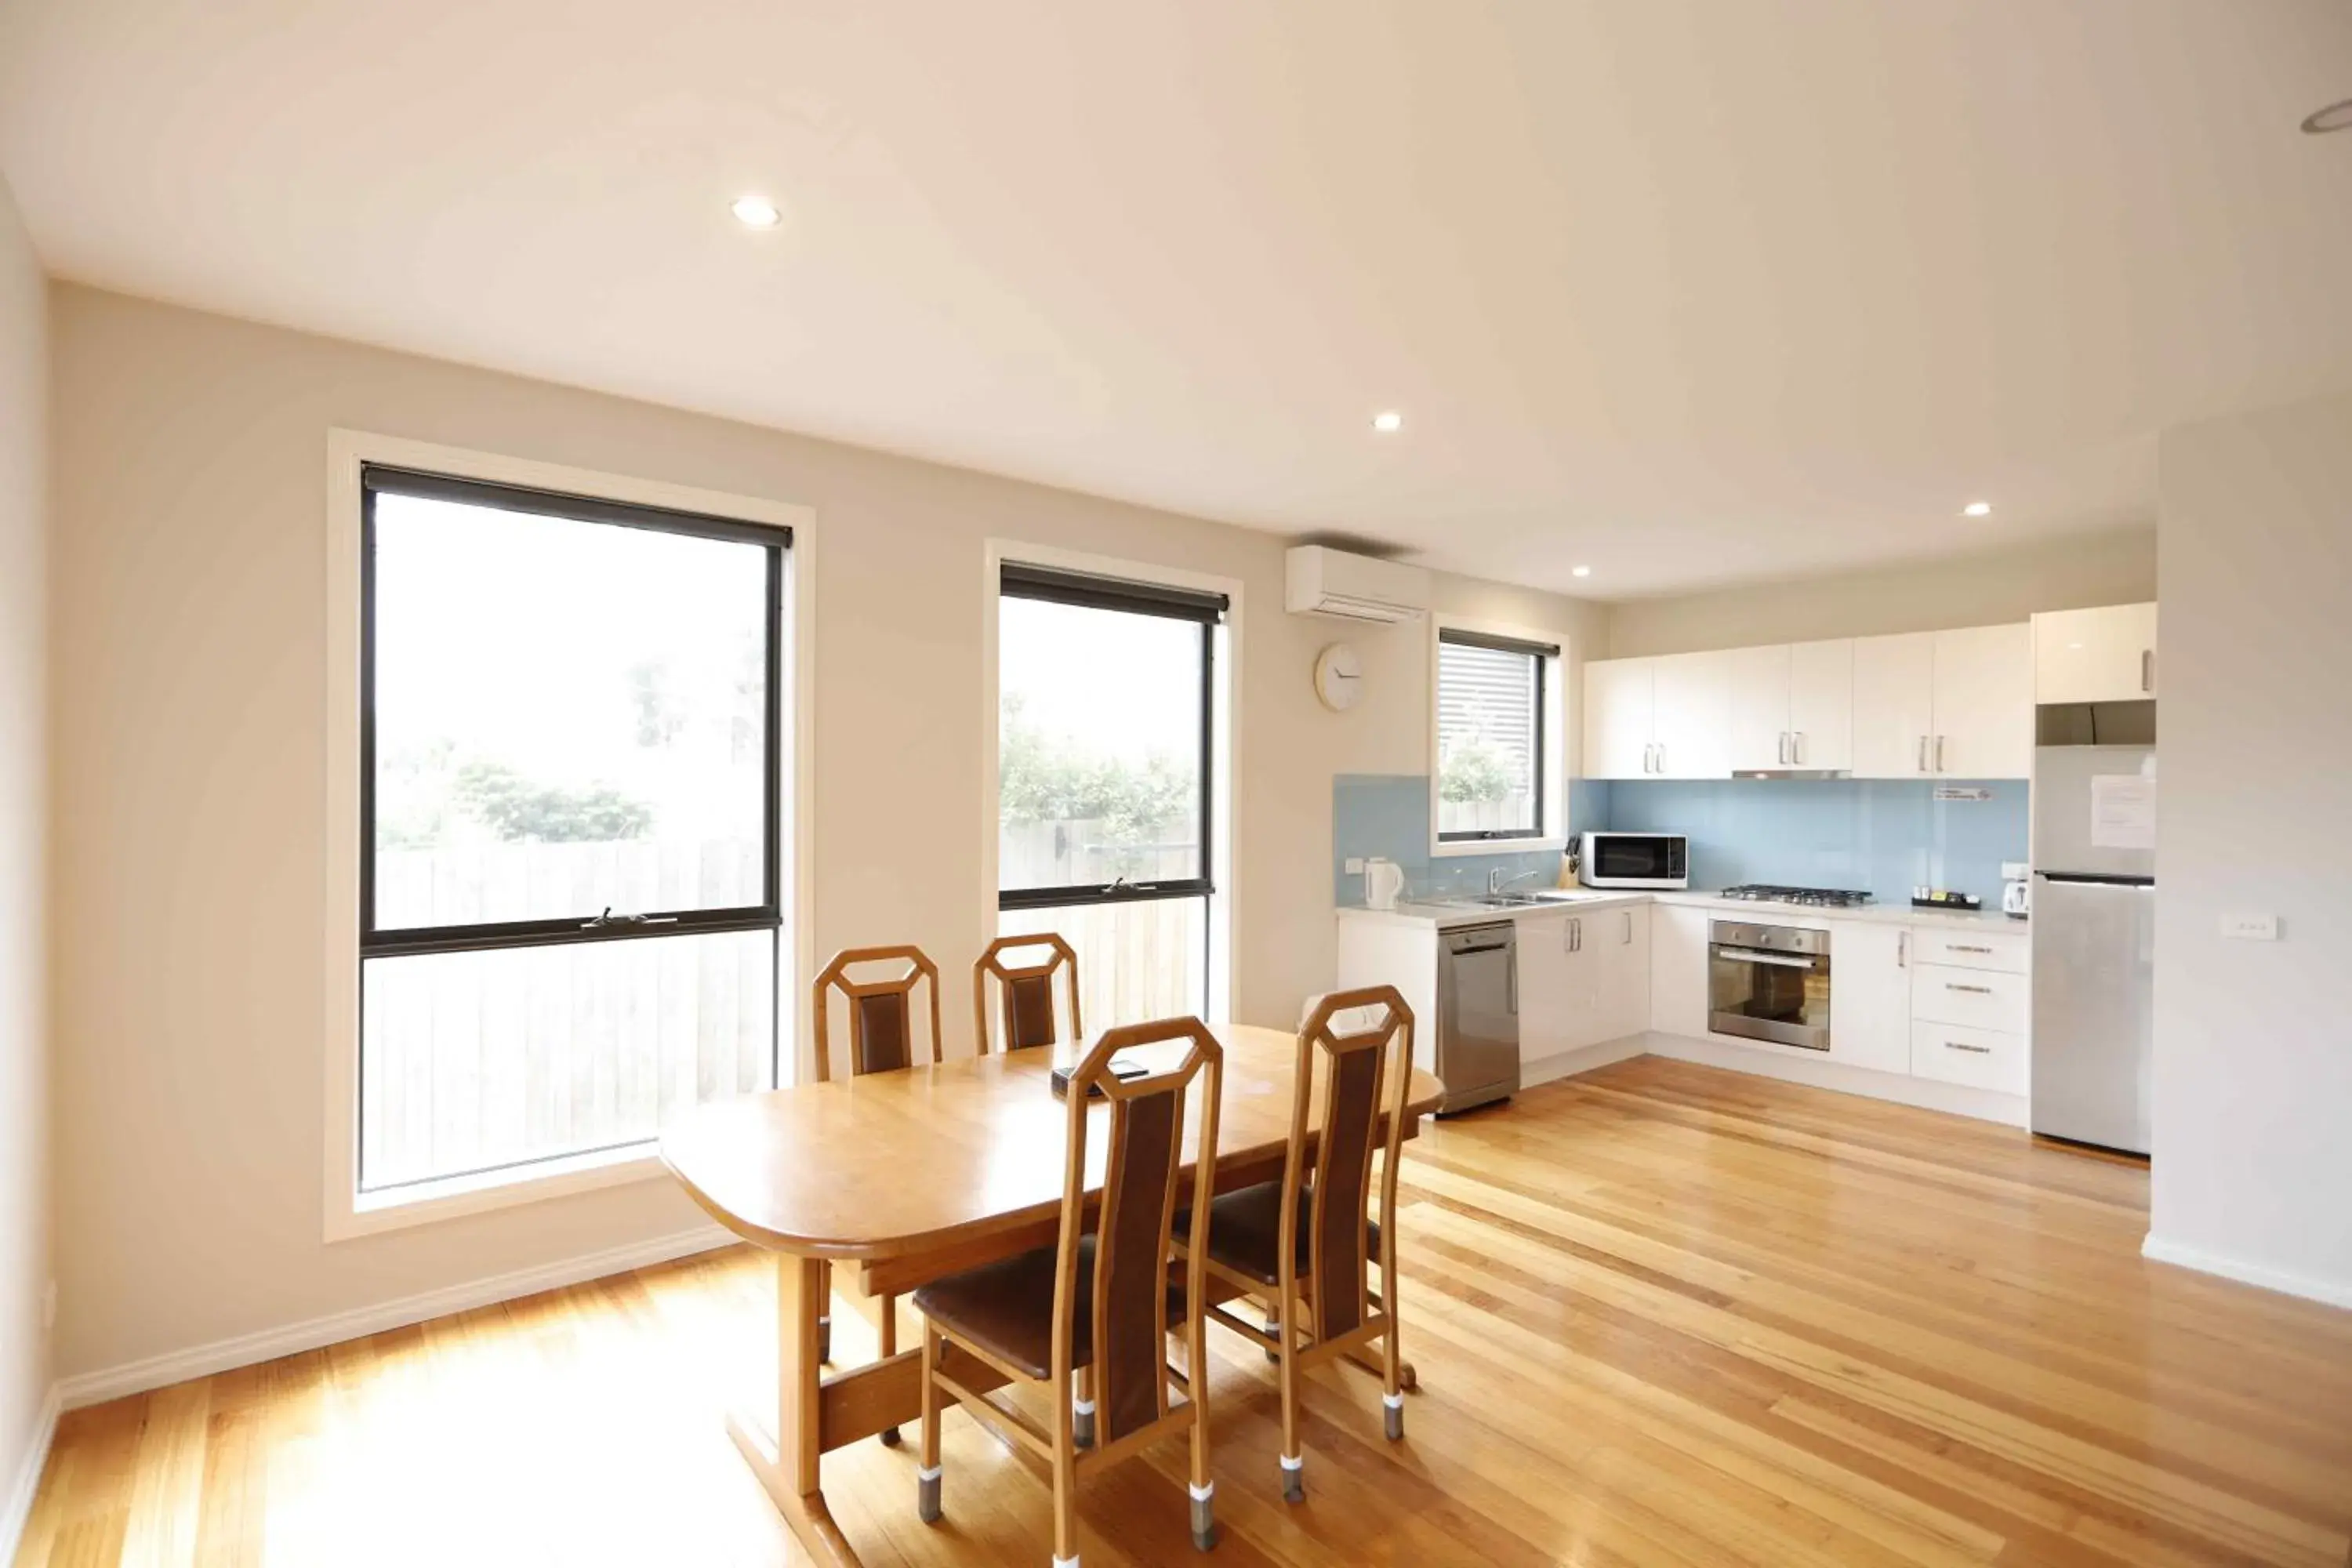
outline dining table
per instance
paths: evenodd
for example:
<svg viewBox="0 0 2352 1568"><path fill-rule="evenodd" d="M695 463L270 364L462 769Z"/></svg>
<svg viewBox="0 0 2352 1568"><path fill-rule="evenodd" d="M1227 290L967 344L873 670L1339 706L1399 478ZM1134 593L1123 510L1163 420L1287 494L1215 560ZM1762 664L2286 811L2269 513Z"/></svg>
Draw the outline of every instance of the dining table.
<svg viewBox="0 0 2352 1568"><path fill-rule="evenodd" d="M680 1119L661 1136L662 1161L698 1205L732 1233L775 1256L778 1348L774 1410L730 1415L733 1441L812 1558L821 1564L857 1565L859 1558L833 1519L822 1489L820 1456L920 1417L920 1350L829 1371L822 1362L835 1266L845 1266L866 1298L895 1298L939 1278L1055 1243L1058 1236L1066 1175L1067 1108L1051 1086L1051 1070L1083 1053L1068 1044L973 1057L751 1094L706 1105ZM1290 1031L1221 1023L1208 1026L1224 1051L1213 1191L1231 1191L1283 1174L1301 1047ZM1007 1380L982 1361L950 1347L941 1370L975 1392L991 1392ZM1095 1106L1087 1147L1088 1199L1098 1200L1108 1139L1108 1102ZM1416 1068L1407 1096L1408 1139L1444 1092L1437 1078ZM1185 1180L1189 1188L1199 1105L1187 1106ZM1310 1095L1309 1150L1319 1131L1321 1092Z"/></svg>

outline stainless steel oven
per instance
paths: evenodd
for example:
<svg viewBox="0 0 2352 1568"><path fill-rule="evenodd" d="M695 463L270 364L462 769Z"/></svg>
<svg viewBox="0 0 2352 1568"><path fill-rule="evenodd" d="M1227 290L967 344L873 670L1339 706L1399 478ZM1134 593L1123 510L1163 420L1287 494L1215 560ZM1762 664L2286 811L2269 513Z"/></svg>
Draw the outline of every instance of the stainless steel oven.
<svg viewBox="0 0 2352 1568"><path fill-rule="evenodd" d="M1831 960L1828 931L1715 920L1710 928L1710 1027L1713 1031L1827 1052L1831 1043Z"/></svg>

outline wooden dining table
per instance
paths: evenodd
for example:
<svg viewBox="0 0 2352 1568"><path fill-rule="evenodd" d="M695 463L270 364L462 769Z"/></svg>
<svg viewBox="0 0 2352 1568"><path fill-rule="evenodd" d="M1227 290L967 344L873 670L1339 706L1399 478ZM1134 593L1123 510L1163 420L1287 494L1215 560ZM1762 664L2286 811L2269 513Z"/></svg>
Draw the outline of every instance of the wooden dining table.
<svg viewBox="0 0 2352 1568"><path fill-rule="evenodd" d="M663 1162L704 1210L738 1236L777 1255L778 1388L772 1418L738 1413L729 1423L737 1446L814 1561L853 1566L860 1561L831 1516L821 1488L820 1455L920 1417L919 1350L827 1373L822 1364L821 1320L828 1313L833 1264L848 1265L866 1297L897 1296L946 1275L1055 1242L1066 1176L1066 1106L1050 1089L1050 1068L1078 1053L1067 1046L989 1055L740 1097L697 1110L662 1135ZM1234 1024L1210 1026L1225 1051L1214 1187L1220 1192L1280 1177L1289 1136L1298 1047L1290 1032ZM1004 1377L973 1357L950 1349L941 1369L978 1393L1002 1386ZM1443 1084L1417 1069L1408 1094L1409 1138L1442 1098ZM1107 1134L1087 1139L1088 1195L1099 1195ZM1318 1132L1320 1092L1311 1097L1310 1139Z"/></svg>

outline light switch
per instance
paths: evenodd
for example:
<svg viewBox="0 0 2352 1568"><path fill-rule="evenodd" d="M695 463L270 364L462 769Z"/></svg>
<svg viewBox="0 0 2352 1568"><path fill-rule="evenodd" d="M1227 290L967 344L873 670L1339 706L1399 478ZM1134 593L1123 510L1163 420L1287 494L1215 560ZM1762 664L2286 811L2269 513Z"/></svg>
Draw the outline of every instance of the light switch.
<svg viewBox="0 0 2352 1568"><path fill-rule="evenodd" d="M2225 939L2250 941L2273 942L2279 939L2279 919L2273 914L2226 913L2221 918L2221 933Z"/></svg>

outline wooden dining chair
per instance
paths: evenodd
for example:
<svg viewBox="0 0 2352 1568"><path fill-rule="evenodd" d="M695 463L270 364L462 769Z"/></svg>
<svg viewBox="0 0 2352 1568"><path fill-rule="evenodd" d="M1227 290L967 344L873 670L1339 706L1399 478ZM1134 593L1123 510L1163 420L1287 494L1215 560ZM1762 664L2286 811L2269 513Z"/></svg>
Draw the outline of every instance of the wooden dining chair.
<svg viewBox="0 0 2352 1568"><path fill-rule="evenodd" d="M1302 1501L1304 1459L1297 1434L1301 1375L1316 1365L1342 1357L1370 1364L1369 1345L1381 1342L1385 1436L1393 1442L1403 1436L1402 1365L1397 1334L1396 1193L1412 1069L1412 1014L1394 987L1380 986L1316 997L1299 1031L1291 1125L1282 1177L1216 1196L1210 1232L1208 1270L1223 1287L1265 1302L1264 1330L1214 1306L1211 1317L1266 1347L1279 1367L1282 1481L1286 1500ZM1341 1035L1342 1023L1376 1008L1382 1011L1373 1026ZM1369 1217L1375 1148L1381 1152L1377 1222ZM1370 1268L1377 1258L1381 1289L1370 1289ZM1309 1129L1319 1120L1320 1133L1310 1148Z"/></svg>
<svg viewBox="0 0 2352 1568"><path fill-rule="evenodd" d="M1223 1064L1222 1046L1197 1019L1185 1016L1105 1031L1072 1070L1068 1086L1064 1194L1056 1244L920 1286L912 1298L923 1319L919 1516L932 1523L941 1516L940 1395L952 1396L1003 1441L1025 1447L1050 1465L1055 1492L1055 1568L1077 1568L1076 1489L1079 1479L1178 1432L1190 1432L1192 1544L1205 1552L1216 1540L1210 1475L1204 1298ZM1052 1429L974 1391L940 1369L950 1341L1009 1379L1051 1384ZM1093 1233L1087 1231L1087 1147L1095 1097L1108 1101L1100 1205ZM1076 1437L1074 1377L1092 1368L1100 1410L1097 1443L1082 1451ZM1187 1193L1181 1179L1188 1099L1198 1084L1195 1172ZM1178 1208L1190 1212L1182 1280L1171 1278ZM1148 1075L1121 1080L1111 1068L1115 1054L1138 1051ZM1186 1346L1182 1371L1168 1364L1168 1337L1181 1332ZM1180 1060L1168 1061L1170 1045L1185 1047Z"/></svg>
<svg viewBox="0 0 2352 1568"><path fill-rule="evenodd" d="M831 1071L830 1002L836 990L846 999L849 1033L846 1068L851 1077L906 1068L917 1063L915 993L919 985L929 989L929 1059L935 1064L942 1059L938 969L920 949L910 945L845 949L834 957L813 983L814 1077L816 1082L829 1081ZM885 1295L870 1299L876 1304L880 1358L887 1360L898 1352L896 1296ZM875 963L903 963L903 972L880 980L857 981L847 972ZM819 1359L831 1361L831 1317L829 1311L819 1318ZM885 1446L898 1447L900 1436L894 1426L878 1435Z"/></svg>
<svg viewBox="0 0 2352 1568"><path fill-rule="evenodd" d="M984 1054L992 1048L988 1003L991 979L996 981L1002 1026L998 1050L1013 1050L1054 1044L1062 1038L1082 1039L1076 954L1059 934L1004 935L991 942L973 966L974 1048ZM1043 960L1020 968L1005 963L1003 953L1038 948L1050 950ZM1063 981L1069 1023L1067 1036L1059 1032L1055 994L1057 974Z"/></svg>

